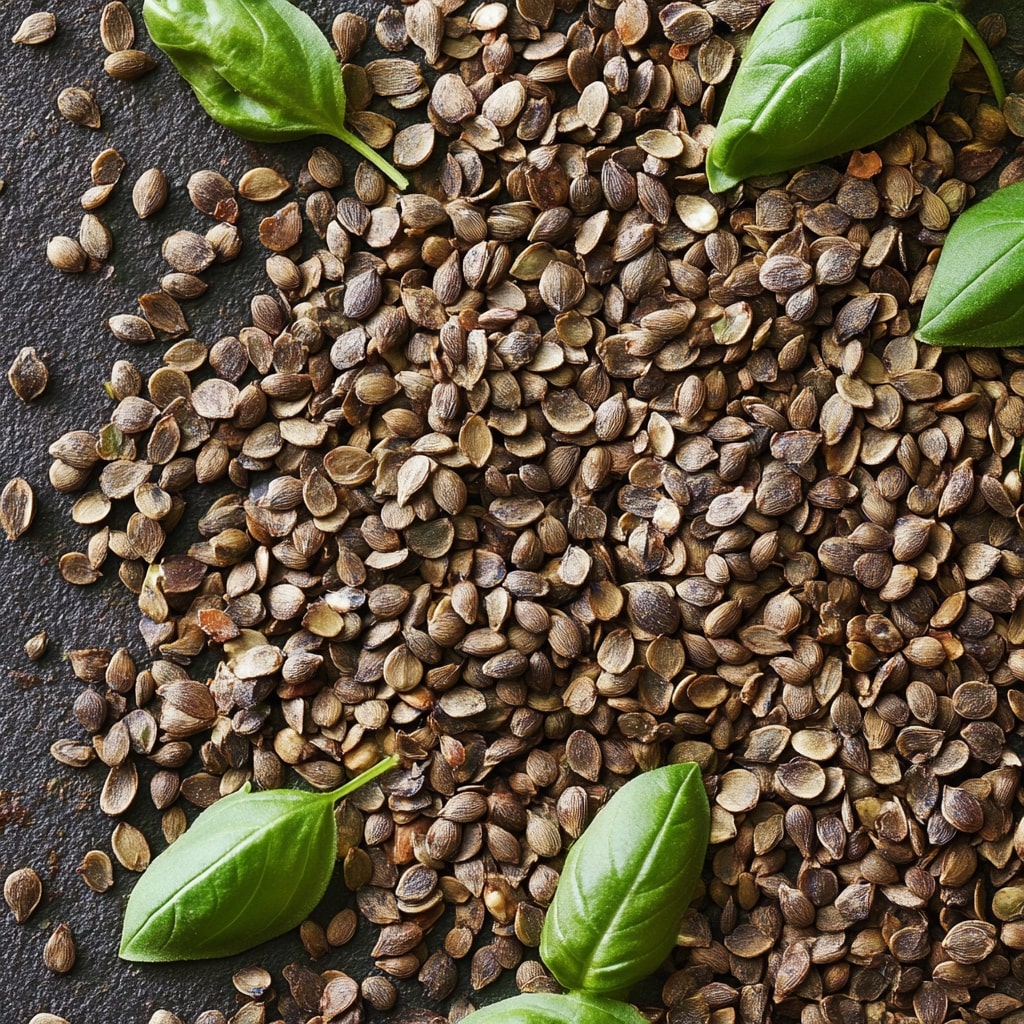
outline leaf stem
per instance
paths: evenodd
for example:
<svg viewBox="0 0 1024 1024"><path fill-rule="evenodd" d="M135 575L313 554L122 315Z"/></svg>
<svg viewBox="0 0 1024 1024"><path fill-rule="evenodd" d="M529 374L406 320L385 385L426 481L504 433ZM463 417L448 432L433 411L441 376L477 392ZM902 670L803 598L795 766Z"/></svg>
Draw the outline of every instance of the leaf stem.
<svg viewBox="0 0 1024 1024"><path fill-rule="evenodd" d="M393 753L339 788L323 795L331 801L335 802L400 764L400 758Z"/></svg>
<svg viewBox="0 0 1024 1024"><path fill-rule="evenodd" d="M409 180L395 168L376 151L355 134L345 128L331 129L334 135L358 153L370 161L379 169L395 184L402 190L408 189L409 185Z"/></svg>
<svg viewBox="0 0 1024 1024"><path fill-rule="evenodd" d="M940 5L946 7L963 31L966 41L978 59L984 69L987 76L998 106L1002 107L1006 97L1004 85L997 65L989 48L977 30L959 9L941 3Z"/></svg>

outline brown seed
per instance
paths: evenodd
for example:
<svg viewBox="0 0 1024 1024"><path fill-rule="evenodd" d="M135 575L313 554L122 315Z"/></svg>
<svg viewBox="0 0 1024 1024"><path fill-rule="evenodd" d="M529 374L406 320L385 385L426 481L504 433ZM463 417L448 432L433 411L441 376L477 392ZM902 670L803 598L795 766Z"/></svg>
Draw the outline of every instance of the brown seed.
<svg viewBox="0 0 1024 1024"><path fill-rule="evenodd" d="M25 923L39 905L42 895L42 884L36 872L30 866L14 870L4 881L4 897L18 924Z"/></svg>
<svg viewBox="0 0 1024 1024"><path fill-rule="evenodd" d="M110 256L113 246L113 239L110 231L95 214L87 212L82 217L79 230L79 243L87 256L98 263L106 261Z"/></svg>
<svg viewBox="0 0 1024 1024"><path fill-rule="evenodd" d="M279 197L291 187L287 179L275 169L267 167L257 167L245 172L238 183L238 191L243 197L252 201L261 202L271 201Z"/></svg>
<svg viewBox="0 0 1024 1024"><path fill-rule="evenodd" d="M222 174L209 170L202 170L191 174L186 187L193 205L203 213L218 220L233 223L237 220L239 213L234 187Z"/></svg>
<svg viewBox="0 0 1024 1024"><path fill-rule="evenodd" d="M11 39L11 43L30 45L38 45L49 41L56 34L57 26L56 18L51 12L41 11L26 16Z"/></svg>
<svg viewBox="0 0 1024 1024"><path fill-rule="evenodd" d="M33 347L23 347L8 370L8 380L16 395L24 402L29 402L40 396L44 391L48 382L48 372L45 364Z"/></svg>
<svg viewBox="0 0 1024 1024"><path fill-rule="evenodd" d="M70 927L65 923L60 923L46 942L43 953L43 962L47 969L60 974L69 972L75 964L77 952L73 936Z"/></svg>
<svg viewBox="0 0 1024 1024"><path fill-rule="evenodd" d="M169 189L167 181L163 171L155 167L147 170L136 180L132 193L132 203L140 219L145 219L151 216L163 207L168 199Z"/></svg>
<svg viewBox="0 0 1024 1024"><path fill-rule="evenodd" d="M86 269L88 257L78 241L67 236L59 235L51 238L48 242L46 252L47 258L51 265L65 273L79 273Z"/></svg>
<svg viewBox="0 0 1024 1024"><path fill-rule="evenodd" d="M46 653L48 646L48 637L46 631L44 630L35 634L26 641L24 648L27 657L33 662L41 659Z"/></svg>
<svg viewBox="0 0 1024 1024"><path fill-rule="evenodd" d="M76 870L86 885L95 892L105 892L112 888L114 881L112 866L109 856L101 850L92 850L86 853L80 865Z"/></svg>
<svg viewBox="0 0 1024 1024"><path fill-rule="evenodd" d="M103 65L104 69L109 76L118 80L130 81L138 78L155 68L156 62L150 55L142 51L133 49L123 49L110 53L105 59Z"/></svg>
<svg viewBox="0 0 1024 1024"><path fill-rule="evenodd" d="M60 113L65 119L75 124L91 128L98 129L102 123L99 108L92 94L83 88L77 87L70 87L61 91L57 98L57 106Z"/></svg>
<svg viewBox="0 0 1024 1024"><path fill-rule="evenodd" d="M111 837L111 843L113 851L119 863L128 870L136 872L144 871L148 866L150 859L149 845L141 831L126 822L121 821L115 828Z"/></svg>
<svg viewBox="0 0 1024 1024"><path fill-rule="evenodd" d="M395 135L393 150L393 158L396 166L406 169L418 167L425 163L431 156L434 146L434 127L429 125L412 125L402 129Z"/></svg>
<svg viewBox="0 0 1024 1024"><path fill-rule="evenodd" d="M180 230L167 237L164 241L161 251L164 259L176 270L183 273L197 274L202 272L212 265L216 257L216 252L208 240L201 235L187 230Z"/></svg>
<svg viewBox="0 0 1024 1024"><path fill-rule="evenodd" d="M135 40L135 32L133 19L130 11L121 0L113 0L106 5L101 13L100 22L100 38L105 49L112 54L130 49L133 45Z"/></svg>
<svg viewBox="0 0 1024 1024"><path fill-rule="evenodd" d="M35 497L31 487L24 478L14 478L6 483L0 494L0 523L10 541L16 540L27 532L33 522L35 511Z"/></svg>

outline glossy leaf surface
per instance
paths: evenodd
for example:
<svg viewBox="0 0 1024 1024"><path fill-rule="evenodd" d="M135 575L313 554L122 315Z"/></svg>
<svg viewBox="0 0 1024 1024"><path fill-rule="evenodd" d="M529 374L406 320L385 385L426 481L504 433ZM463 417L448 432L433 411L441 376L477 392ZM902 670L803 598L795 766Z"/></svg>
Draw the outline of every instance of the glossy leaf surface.
<svg viewBox="0 0 1024 1024"><path fill-rule="evenodd" d="M133 889L126 908L119 955L126 960L151 962L202 959L232 955L251 948L300 924L320 901L334 869L337 850L337 832L333 808L337 800L395 765L396 759L390 757L338 790L324 794L285 789L252 793L248 788L226 797L204 810L187 831L152 862Z"/></svg>
<svg viewBox="0 0 1024 1024"><path fill-rule="evenodd" d="M566 994L550 994L546 993L526 994L510 998L477 1010L462 1020L462 1024L647 1024L646 1019L633 1007L626 1003L581 992L573 992Z"/></svg>
<svg viewBox="0 0 1024 1024"><path fill-rule="evenodd" d="M709 805L697 764L668 765L633 778L602 809L569 852L541 934L541 957L563 987L619 995L652 972L675 945L678 927L700 876L709 836Z"/></svg>
<svg viewBox="0 0 1024 1024"><path fill-rule="evenodd" d="M1018 183L999 190L964 212L949 232L924 303L917 331L919 340L935 345L973 347L1015 347L1024 345L1024 183Z"/></svg>
<svg viewBox="0 0 1024 1024"><path fill-rule="evenodd" d="M402 189L409 182L381 156L344 126L346 99L337 56L316 23L301 10L285 0L145 0L143 15L149 35L192 87L201 105L213 119L253 141L286 141L321 133L334 135L376 165Z"/></svg>
<svg viewBox="0 0 1024 1024"><path fill-rule="evenodd" d="M966 34L962 16L940 4L915 0L774 0L755 29L727 97L707 159L708 182L713 191L723 191L746 178L782 172L873 144L925 114L945 96Z"/></svg>

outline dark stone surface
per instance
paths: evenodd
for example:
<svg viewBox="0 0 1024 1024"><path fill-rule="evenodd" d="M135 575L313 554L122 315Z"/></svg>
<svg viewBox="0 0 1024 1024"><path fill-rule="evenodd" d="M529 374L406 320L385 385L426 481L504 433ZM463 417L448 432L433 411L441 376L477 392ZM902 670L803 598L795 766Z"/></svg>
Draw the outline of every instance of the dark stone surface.
<svg viewBox="0 0 1024 1024"><path fill-rule="evenodd" d="M248 144L210 121L163 57L156 71L135 82L115 82L103 72L97 20L105 1L9 0L0 6L0 176L6 184L0 195L0 362L4 372L22 345L34 345L49 367L50 385L42 398L25 407L0 381L0 480L24 475L36 491L38 509L34 528L14 545L0 538L0 577L5 618L0 636L0 879L16 867L32 865L44 881L45 899L35 915L20 928L0 906L0 946L5 961L0 988L0 1021L22 1024L42 1010L66 1016L73 1024L146 1023L155 1008L167 1008L189 1022L206 1007L231 1013L235 1000L230 974L247 963L265 963L280 986L282 965L308 961L294 934L231 960L179 965L130 965L116 958L121 910L133 883L129 873L115 864L116 886L103 896L87 889L74 872L86 850L107 849L113 825L96 807L105 768L77 772L52 761L47 748L59 737L81 735L70 711L79 687L64 656L73 648L126 646L146 665L134 602L118 581L113 556L100 583L80 591L63 584L56 569L60 553L83 549L89 532L70 521L71 497L54 494L47 481L47 444L68 429L100 427L112 407L101 386L115 358L132 359L145 376L159 365L161 345L133 348L112 338L103 323L114 312L135 312L135 296L152 288L166 268L158 252L162 237L181 226L203 231L211 224L190 205L184 186L190 172L214 168L235 182L248 167L264 164L278 167L294 182L312 144L262 145ZM115 250L108 267L94 274L63 276L45 262L45 243L52 234L76 235L91 159L108 145L122 151L128 166L109 203L97 212L114 234ZM239 262L211 271L208 297L185 307L195 335L208 343L242 325L249 297L266 287L262 254L252 237L262 209L243 203L247 250ZM145 169L159 165L170 179L173 197L161 214L139 222L130 204L131 185ZM104 118L100 131L72 125L58 115L54 97L71 84L93 89ZM47 935L62 920L70 923L78 943L79 961L70 975L55 977L41 965ZM50 8L58 15L57 38L40 47L13 46L8 41L25 14ZM314 965L347 970L358 980L371 968L366 946L355 942ZM315 1L304 5L326 31L338 10L352 8L373 19L380 3ZM1011 44L1024 45L1024 2L973 4L971 17L1002 9L1012 23ZM162 849L160 829L144 792L129 816ZM29 663L21 647L40 628L50 634L49 654L38 664ZM351 900L337 879L316 916L323 921ZM140 48L157 55L141 24L141 0L130 0ZM421 1005L418 986L411 984L399 1007ZM1004 45L998 55L1006 70L1012 56ZM363 923L359 933L370 941L377 930ZM327 143L352 166L341 144ZM485 1001L501 995L494 985ZM468 963L459 976L467 986Z"/></svg>

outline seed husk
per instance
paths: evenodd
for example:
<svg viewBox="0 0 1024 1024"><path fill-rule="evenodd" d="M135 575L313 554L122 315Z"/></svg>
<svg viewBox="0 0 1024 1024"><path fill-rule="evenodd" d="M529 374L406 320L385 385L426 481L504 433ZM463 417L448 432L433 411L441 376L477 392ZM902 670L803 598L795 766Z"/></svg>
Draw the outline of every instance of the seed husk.
<svg viewBox="0 0 1024 1024"><path fill-rule="evenodd" d="M118 150L111 148L107 148L97 155L92 162L90 172L92 183L97 186L112 185L117 183L126 165L124 158Z"/></svg>
<svg viewBox="0 0 1024 1024"><path fill-rule="evenodd" d="M112 864L108 855L100 850L90 850L85 854L81 863L76 870L85 885L94 891L102 893L110 890L114 884Z"/></svg>

